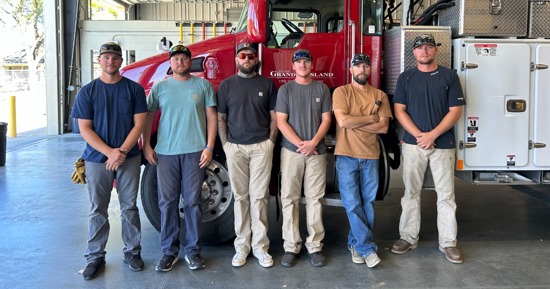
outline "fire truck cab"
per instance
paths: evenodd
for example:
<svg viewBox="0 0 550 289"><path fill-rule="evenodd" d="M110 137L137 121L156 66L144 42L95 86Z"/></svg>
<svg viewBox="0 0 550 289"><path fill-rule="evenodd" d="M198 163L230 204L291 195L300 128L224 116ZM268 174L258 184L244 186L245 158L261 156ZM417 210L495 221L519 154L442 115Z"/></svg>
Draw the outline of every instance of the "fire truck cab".
<svg viewBox="0 0 550 289"><path fill-rule="evenodd" d="M370 82L374 87L380 88L381 78L383 2L371 0L250 0L245 3L238 25L233 33L223 35L192 44L186 45L192 52L192 74L210 81L216 90L222 81L237 72L234 57L237 45L244 41L257 43L259 47L258 55L261 62L259 73L273 80L277 87L295 78L291 63L293 52L299 48L310 50L314 58L312 75L315 80L322 81L332 90L351 81L349 70L349 59L356 53L362 52L370 55L372 71ZM203 229L202 242L209 244L226 241L234 237L233 218L233 199L223 151L218 141L216 146L214 159L208 167L202 191L203 203ZM143 84L147 94L155 83L171 75L167 53L163 53L126 66L122 70L122 75ZM156 171L155 167L147 164L142 176L141 187L142 203L147 216L156 229L160 229L160 212L158 206ZM327 168L327 195L324 202L329 205L342 205L337 190L333 151L335 143L335 132L333 128L325 138L329 148ZM380 183L378 198L383 198L388 189L390 168L389 164L390 158L385 142L381 142ZM277 195L278 167L278 154L275 153L270 194Z"/></svg>

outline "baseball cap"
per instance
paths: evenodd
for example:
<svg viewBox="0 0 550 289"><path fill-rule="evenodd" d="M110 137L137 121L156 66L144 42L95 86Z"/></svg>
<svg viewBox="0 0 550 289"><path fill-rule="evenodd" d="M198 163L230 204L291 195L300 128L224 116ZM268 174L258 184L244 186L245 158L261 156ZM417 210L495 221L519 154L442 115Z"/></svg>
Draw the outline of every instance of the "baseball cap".
<svg viewBox="0 0 550 289"><path fill-rule="evenodd" d="M101 45L99 55L103 54L104 53L109 53L109 52L117 54L120 56L122 56L122 50L118 43L114 42L107 42Z"/></svg>
<svg viewBox="0 0 550 289"><path fill-rule="evenodd" d="M239 44L237 48L237 53L241 51L242 50L247 49L251 50L255 53L257 53L257 44L248 42L243 42Z"/></svg>
<svg viewBox="0 0 550 289"><path fill-rule="evenodd" d="M180 53L186 54L190 59L191 57L191 51L185 46L180 44L176 44L169 49L169 58L170 58L174 55Z"/></svg>
<svg viewBox="0 0 550 289"><path fill-rule="evenodd" d="M417 36L414 40L413 49L425 44L427 45L434 46L439 46L442 44L440 43L436 43L433 35L431 34L424 34Z"/></svg>
<svg viewBox="0 0 550 289"><path fill-rule="evenodd" d="M292 62L294 62L300 59L307 59L311 61L313 61L313 58L311 54L308 50L302 49L295 51L292 58Z"/></svg>
<svg viewBox="0 0 550 289"><path fill-rule="evenodd" d="M370 66L371 62L370 58L367 54L361 53L359 53L354 55L350 62L351 66L353 66L357 65L361 63L365 63Z"/></svg>

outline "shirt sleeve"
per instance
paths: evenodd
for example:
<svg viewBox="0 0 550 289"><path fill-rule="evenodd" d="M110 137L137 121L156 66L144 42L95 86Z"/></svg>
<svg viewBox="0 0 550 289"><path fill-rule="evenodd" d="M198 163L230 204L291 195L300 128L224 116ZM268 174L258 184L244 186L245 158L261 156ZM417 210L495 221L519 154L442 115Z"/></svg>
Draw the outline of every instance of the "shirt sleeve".
<svg viewBox="0 0 550 289"><path fill-rule="evenodd" d="M226 83L230 80L229 79L225 79L220 85L218 89L217 96L217 105L218 103L217 110L218 112L223 114L227 114L227 104L226 100L227 94L227 90L228 84Z"/></svg>
<svg viewBox="0 0 550 289"><path fill-rule="evenodd" d="M276 105L277 101L277 89L275 85L272 80L269 79L270 85L270 110L275 110Z"/></svg>
<svg viewBox="0 0 550 289"><path fill-rule="evenodd" d="M341 110L345 113L347 114L349 112L349 108L346 104L345 97L345 90L344 85L340 87L336 88L333 94L333 98L332 100L333 106L333 110Z"/></svg>
<svg viewBox="0 0 550 289"><path fill-rule="evenodd" d="M393 103L407 104L406 98L406 94L405 85L404 83L405 77L403 73L401 73L398 78L396 85L395 92L393 98Z"/></svg>
<svg viewBox="0 0 550 289"><path fill-rule="evenodd" d="M277 99L276 104L275 111L286 114L289 114L288 103L288 97L287 92L286 85L283 85L279 90L277 94Z"/></svg>
<svg viewBox="0 0 550 289"><path fill-rule="evenodd" d="M73 105L73 109L71 115L72 118L87 119L93 119L93 103L89 93L89 89L92 85L91 83L85 86L80 89L78 93L74 104Z"/></svg>
<svg viewBox="0 0 550 289"><path fill-rule="evenodd" d="M465 101L460 81L457 74L453 71L451 71L452 76L451 79L448 96L449 107L465 105Z"/></svg>
<svg viewBox="0 0 550 289"><path fill-rule="evenodd" d="M207 80L203 80L205 85L205 97L206 95L205 107L216 107L217 105L217 103L213 88L212 84L208 81Z"/></svg>
<svg viewBox="0 0 550 289"><path fill-rule="evenodd" d="M388 97L384 92L381 92L382 97L381 104L381 105L378 111L378 115L381 116L386 117L393 118L393 116L391 112L391 109Z"/></svg>
<svg viewBox="0 0 550 289"><path fill-rule="evenodd" d="M330 91L327 85L323 83L320 84L322 84L323 94L323 103L322 112L324 113L333 111L332 110L332 103Z"/></svg>
<svg viewBox="0 0 550 289"><path fill-rule="evenodd" d="M136 114L143 113L148 111L147 103L146 99L145 92L142 86L136 83L135 87L134 114Z"/></svg>
<svg viewBox="0 0 550 289"><path fill-rule="evenodd" d="M155 112L157 111L159 107L158 96L158 91L160 86L162 82L158 82L160 83L155 84L150 91L146 101L147 103L147 107L149 112Z"/></svg>

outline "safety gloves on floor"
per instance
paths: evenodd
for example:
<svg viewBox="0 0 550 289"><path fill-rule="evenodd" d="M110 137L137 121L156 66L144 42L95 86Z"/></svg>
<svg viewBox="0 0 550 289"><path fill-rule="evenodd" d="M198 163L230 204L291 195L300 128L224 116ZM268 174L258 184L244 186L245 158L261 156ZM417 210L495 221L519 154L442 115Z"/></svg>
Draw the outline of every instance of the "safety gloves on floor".
<svg viewBox="0 0 550 289"><path fill-rule="evenodd" d="M85 164L84 159L80 158L74 163L75 169L71 176L72 181L76 184L86 184L85 175Z"/></svg>

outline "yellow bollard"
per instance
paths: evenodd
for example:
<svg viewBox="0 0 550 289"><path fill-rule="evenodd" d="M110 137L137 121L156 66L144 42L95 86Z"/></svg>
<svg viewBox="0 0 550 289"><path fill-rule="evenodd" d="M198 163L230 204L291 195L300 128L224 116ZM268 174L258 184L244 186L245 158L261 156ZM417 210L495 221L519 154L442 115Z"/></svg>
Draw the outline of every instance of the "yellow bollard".
<svg viewBox="0 0 550 289"><path fill-rule="evenodd" d="M10 138L14 138L17 136L16 123L16 100L15 96L10 96L9 99L9 120L8 131L8 135Z"/></svg>

